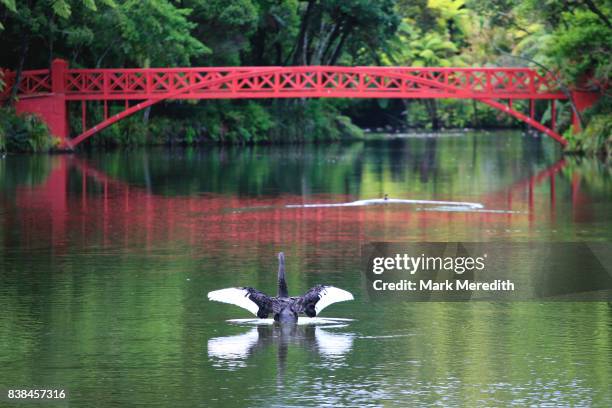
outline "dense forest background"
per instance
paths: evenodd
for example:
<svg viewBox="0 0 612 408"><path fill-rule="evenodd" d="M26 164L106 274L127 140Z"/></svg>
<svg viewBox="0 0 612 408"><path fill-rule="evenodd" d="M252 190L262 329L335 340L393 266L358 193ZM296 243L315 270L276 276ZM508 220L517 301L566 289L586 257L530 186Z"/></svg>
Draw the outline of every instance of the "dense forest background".
<svg viewBox="0 0 612 408"><path fill-rule="evenodd" d="M611 105L607 89L611 67L612 2L605 0L199 0L0 0L0 66L19 71L48 67L54 58L67 58L71 67L144 67L270 65L392 65L415 66L530 66L557 71L563 86L602 91L605 96L581 118L586 130L574 136L569 129L570 109L558 109L557 123L576 150L597 151L612 144ZM521 125L500 113L471 101L449 100L276 100L240 101L167 102L134 116L104 131L89 143L101 145L118 145L212 141L242 143L333 140L362 136L363 129L394 131L416 128L508 127ZM51 147L45 127L34 118L15 116L9 103L0 112L0 149L39 150ZM542 103L536 112L544 121L550 118L551 111ZM75 132L81 129L76 110L70 119ZM102 113L94 105L88 115L94 119Z"/></svg>

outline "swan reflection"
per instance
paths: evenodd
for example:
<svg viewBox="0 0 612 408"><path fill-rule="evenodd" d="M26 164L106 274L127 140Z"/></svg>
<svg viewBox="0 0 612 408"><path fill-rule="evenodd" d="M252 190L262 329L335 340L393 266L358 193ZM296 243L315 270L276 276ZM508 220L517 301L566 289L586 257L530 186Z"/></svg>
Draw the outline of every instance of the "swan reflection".
<svg viewBox="0 0 612 408"><path fill-rule="evenodd" d="M352 348L355 335L351 333L339 333L328 330L334 328L345 327L347 324L336 324L324 326L314 325L289 325L259 324L245 333L235 335L212 338L208 340L208 355L213 361L213 365L220 368L233 369L245 367L250 356L261 350L271 347L277 347L278 362L281 368L285 365L289 346L295 346L311 351L332 362L339 362Z"/></svg>

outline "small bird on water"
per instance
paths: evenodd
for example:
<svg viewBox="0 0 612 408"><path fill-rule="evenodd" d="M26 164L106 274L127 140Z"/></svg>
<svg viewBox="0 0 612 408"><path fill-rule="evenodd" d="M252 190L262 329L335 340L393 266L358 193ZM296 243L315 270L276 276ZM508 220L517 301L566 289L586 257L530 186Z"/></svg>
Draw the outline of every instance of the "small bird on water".
<svg viewBox="0 0 612 408"><path fill-rule="evenodd" d="M325 285L316 285L301 296L295 297L289 297L285 275L285 255L281 251L278 255L279 266L278 271L278 289L277 296L271 297L251 287L239 287L216 290L208 293L209 300L232 304L248 310L259 318L267 318L271 313L277 323L297 323L299 313L311 317L315 317L325 308L333 303L355 299L351 293L333 286Z"/></svg>

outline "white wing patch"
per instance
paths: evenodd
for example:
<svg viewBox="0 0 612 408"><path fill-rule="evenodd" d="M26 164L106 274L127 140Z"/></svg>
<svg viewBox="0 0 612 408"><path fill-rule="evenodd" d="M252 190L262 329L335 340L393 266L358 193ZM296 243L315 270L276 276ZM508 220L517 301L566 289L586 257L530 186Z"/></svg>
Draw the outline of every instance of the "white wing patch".
<svg viewBox="0 0 612 408"><path fill-rule="evenodd" d="M315 311L317 316L325 308L330 305L337 302L353 300L354 299L353 295L349 292L332 286L324 286L319 293L319 301L315 305Z"/></svg>
<svg viewBox="0 0 612 408"><path fill-rule="evenodd" d="M257 343L260 338L256 327L249 331L249 332L237 335L212 338L208 340L208 352L209 356L229 360L249 357L248 356L250 351Z"/></svg>
<svg viewBox="0 0 612 408"><path fill-rule="evenodd" d="M214 301L231 304L241 307L248 310L256 316L259 309L257 304L250 300L250 294L246 289L240 288L228 288L208 292L208 299Z"/></svg>
<svg viewBox="0 0 612 408"><path fill-rule="evenodd" d="M347 353L352 348L354 336L352 333L335 333L329 332L323 329L323 326L316 326L315 331L315 338L320 353L325 356L330 357L341 357Z"/></svg>

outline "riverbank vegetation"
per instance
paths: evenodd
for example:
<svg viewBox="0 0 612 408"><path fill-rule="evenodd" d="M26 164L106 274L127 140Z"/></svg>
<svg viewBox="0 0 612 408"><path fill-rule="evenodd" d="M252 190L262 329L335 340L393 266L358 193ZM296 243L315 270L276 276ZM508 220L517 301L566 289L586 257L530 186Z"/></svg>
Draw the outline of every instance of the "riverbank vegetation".
<svg viewBox="0 0 612 408"><path fill-rule="evenodd" d="M47 127L38 117L32 114L17 115L12 108L0 108L0 155L8 151L13 152L33 152L48 151L57 145L57 140L49 134Z"/></svg>
<svg viewBox="0 0 612 408"><path fill-rule="evenodd" d="M557 72L563 89L575 88L609 94L611 21L611 3L601 0L477 0L283 0L32 0L25 2L0 0L0 20L3 44L0 54L0 66L16 71L48 67L55 57L67 58L71 67L129 67L290 65L512 66L530 66ZM115 145L216 142L245 143L336 140L363 136L362 128L402 131L415 128L520 127L519 122L474 101L444 100L257 100L249 101L164 102L119 123L91 139L90 144L109 146ZM610 99L608 95L581 117L583 132L571 134L569 107L557 109L556 126L570 139L570 149L595 153L610 151L611 139ZM32 118L15 119L8 109L1 111L0 133L6 149L27 148L14 129L32 126ZM544 121L550 120L551 110L543 103L536 105L536 115ZM76 107L70 118L74 133L80 131L80 113ZM92 103L87 116L95 120L102 110ZM28 144L40 150L53 146L51 142Z"/></svg>

